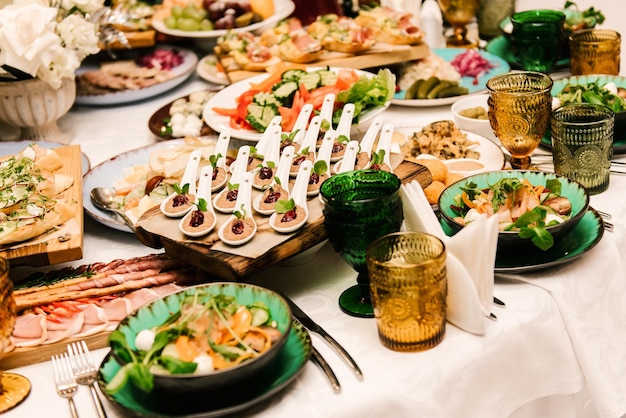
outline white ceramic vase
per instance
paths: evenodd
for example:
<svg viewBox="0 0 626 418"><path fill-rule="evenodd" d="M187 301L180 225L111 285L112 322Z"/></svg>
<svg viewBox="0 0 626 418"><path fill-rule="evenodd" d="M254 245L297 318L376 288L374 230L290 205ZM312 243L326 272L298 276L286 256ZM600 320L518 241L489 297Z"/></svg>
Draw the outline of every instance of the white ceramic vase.
<svg viewBox="0 0 626 418"><path fill-rule="evenodd" d="M56 90L44 81L37 79L18 81L0 82L0 121L12 126L21 128L20 140L42 140L65 143L70 141L69 135L61 131L57 124L57 120L67 113L74 103L76 95L75 80L67 78L63 80L62 86Z"/></svg>

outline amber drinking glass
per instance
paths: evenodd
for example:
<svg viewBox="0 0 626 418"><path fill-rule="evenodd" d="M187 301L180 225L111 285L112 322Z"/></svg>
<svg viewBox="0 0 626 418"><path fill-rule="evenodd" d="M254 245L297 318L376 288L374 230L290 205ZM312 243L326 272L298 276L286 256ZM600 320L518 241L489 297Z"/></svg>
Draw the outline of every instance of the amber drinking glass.
<svg viewBox="0 0 626 418"><path fill-rule="evenodd" d="M473 47L477 43L467 38L467 25L476 14L479 6L479 0L437 0L443 15L447 21L453 28L453 32L451 36L446 39L447 47Z"/></svg>
<svg viewBox="0 0 626 418"><path fill-rule="evenodd" d="M374 317L370 299L370 282L367 271L366 260L366 250L368 245L377 238L386 234L399 231L403 220L402 201L399 193L401 182L397 175L381 170L356 170L335 175L326 180L321 186L320 193L323 204L324 223L327 235L334 248L351 267L358 272L357 285L351 287L342 293L339 300L339 305L344 312L353 316Z"/></svg>
<svg viewBox="0 0 626 418"><path fill-rule="evenodd" d="M489 93L488 104L488 115L491 127L502 144L511 155L510 163L513 169L529 169L531 161L530 154L537 148L550 123L552 98L551 93L553 82L548 75L537 72L519 71L496 76L488 80L487 87Z"/></svg>
<svg viewBox="0 0 626 418"><path fill-rule="evenodd" d="M443 242L435 236L418 232L401 232L386 235L374 241L367 249L367 266L371 282L371 295L380 341L386 347L396 351L421 351L434 347L443 340L445 333L447 285L446 254Z"/></svg>
<svg viewBox="0 0 626 418"><path fill-rule="evenodd" d="M570 70L573 75L600 74L618 75L620 68L620 56L621 34L613 30L603 29L587 29L574 32L569 37L570 65Z"/></svg>
<svg viewBox="0 0 626 418"><path fill-rule="evenodd" d="M16 315L16 307L12 292L13 292L13 284L9 277L9 264L4 253L0 253L0 358L9 344L9 339L13 332ZM4 372L0 368L0 414L12 408L20 403L29 394L31 386L30 381L24 376L17 374Z"/></svg>
<svg viewBox="0 0 626 418"><path fill-rule="evenodd" d="M580 103L563 105L554 111L551 120L551 127L553 160L556 173L569 177L581 183L590 194L597 194L606 190L609 185L611 162L613 151L614 111L603 105Z"/></svg>

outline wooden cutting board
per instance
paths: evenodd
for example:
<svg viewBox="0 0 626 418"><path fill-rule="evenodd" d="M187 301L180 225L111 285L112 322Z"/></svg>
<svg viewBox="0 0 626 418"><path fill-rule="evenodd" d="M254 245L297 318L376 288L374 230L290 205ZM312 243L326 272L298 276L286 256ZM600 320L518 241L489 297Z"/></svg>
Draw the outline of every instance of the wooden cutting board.
<svg viewBox="0 0 626 418"><path fill-rule="evenodd" d="M75 180L72 186L63 193L65 201L76 208L73 219L67 222L60 231L53 231L25 242L8 246L0 246L0 252L5 252L11 266L26 265L37 267L44 266L81 259L83 255L83 221L82 198L82 156L79 144L57 148L53 148L61 158L64 166L57 172L72 176Z"/></svg>
<svg viewBox="0 0 626 418"><path fill-rule="evenodd" d="M233 249L226 246L210 235L203 243L187 239L177 230L178 221L165 218L160 212L158 208L154 208L142 216L135 231L141 242L152 248L163 248L171 257L179 259L211 274L218 279L232 281L239 281L245 278L292 256L300 253L327 240L320 199L310 199L309 208L312 219L297 233L287 236L281 236L272 231L265 219L258 219L258 235L249 243ZM424 188L432 182L431 173L423 166L414 162L404 160L393 171L404 183L417 180Z"/></svg>
<svg viewBox="0 0 626 418"><path fill-rule="evenodd" d="M320 59L306 65L313 67L332 66L330 67L360 69L380 67L416 60L424 58L430 54L430 50L427 44L423 43L411 46L407 45L395 45L378 43L370 50L363 53L355 54L327 51L322 55ZM228 74L232 82L236 82L256 75L263 74L263 72L256 72L233 69L233 63L232 59L228 57L223 57L222 62L223 66L228 70ZM219 55L219 49L215 52Z"/></svg>

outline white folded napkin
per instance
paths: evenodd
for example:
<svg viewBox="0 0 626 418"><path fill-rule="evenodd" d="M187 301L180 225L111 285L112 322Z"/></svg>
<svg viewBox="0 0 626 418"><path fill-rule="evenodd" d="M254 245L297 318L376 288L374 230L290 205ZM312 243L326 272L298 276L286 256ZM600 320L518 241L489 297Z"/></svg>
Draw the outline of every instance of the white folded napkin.
<svg viewBox="0 0 626 418"><path fill-rule="evenodd" d="M482 217L469 224L452 237L446 236L420 185L415 181L402 186L402 195L405 227L409 231L425 232L440 238L446 246L447 272L448 279L447 320L462 329L475 334L485 334L485 318L490 315L493 302L494 270L498 233L497 217Z"/></svg>

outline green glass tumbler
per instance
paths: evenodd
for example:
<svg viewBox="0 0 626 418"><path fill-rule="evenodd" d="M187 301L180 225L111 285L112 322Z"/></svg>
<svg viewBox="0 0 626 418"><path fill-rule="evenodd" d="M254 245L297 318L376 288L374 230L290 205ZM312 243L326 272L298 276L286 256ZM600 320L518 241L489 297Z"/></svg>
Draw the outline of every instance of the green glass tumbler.
<svg viewBox="0 0 626 418"><path fill-rule="evenodd" d="M563 26L565 19L565 13L555 10L530 10L516 13L511 16L511 22L513 26L511 37L514 54L519 65L524 70L548 73L553 70L558 60L565 41Z"/></svg>
<svg viewBox="0 0 626 418"><path fill-rule="evenodd" d="M370 299L370 282L367 271L366 260L367 246L376 239L386 234L400 231L403 219L403 213L400 192L401 181L395 174L380 170L357 170L342 173L331 177L322 184L320 194L323 204L324 224L328 238L336 252L358 273L357 284L344 291L340 297L339 304L342 310L348 314L361 317L374 317Z"/></svg>
<svg viewBox="0 0 626 418"><path fill-rule="evenodd" d="M580 103L572 103L558 108L553 112L551 120L551 129L553 160L556 173L574 179L583 185L589 194L597 194L607 190L609 184L611 161L613 152L614 112L609 108L603 105Z"/></svg>

